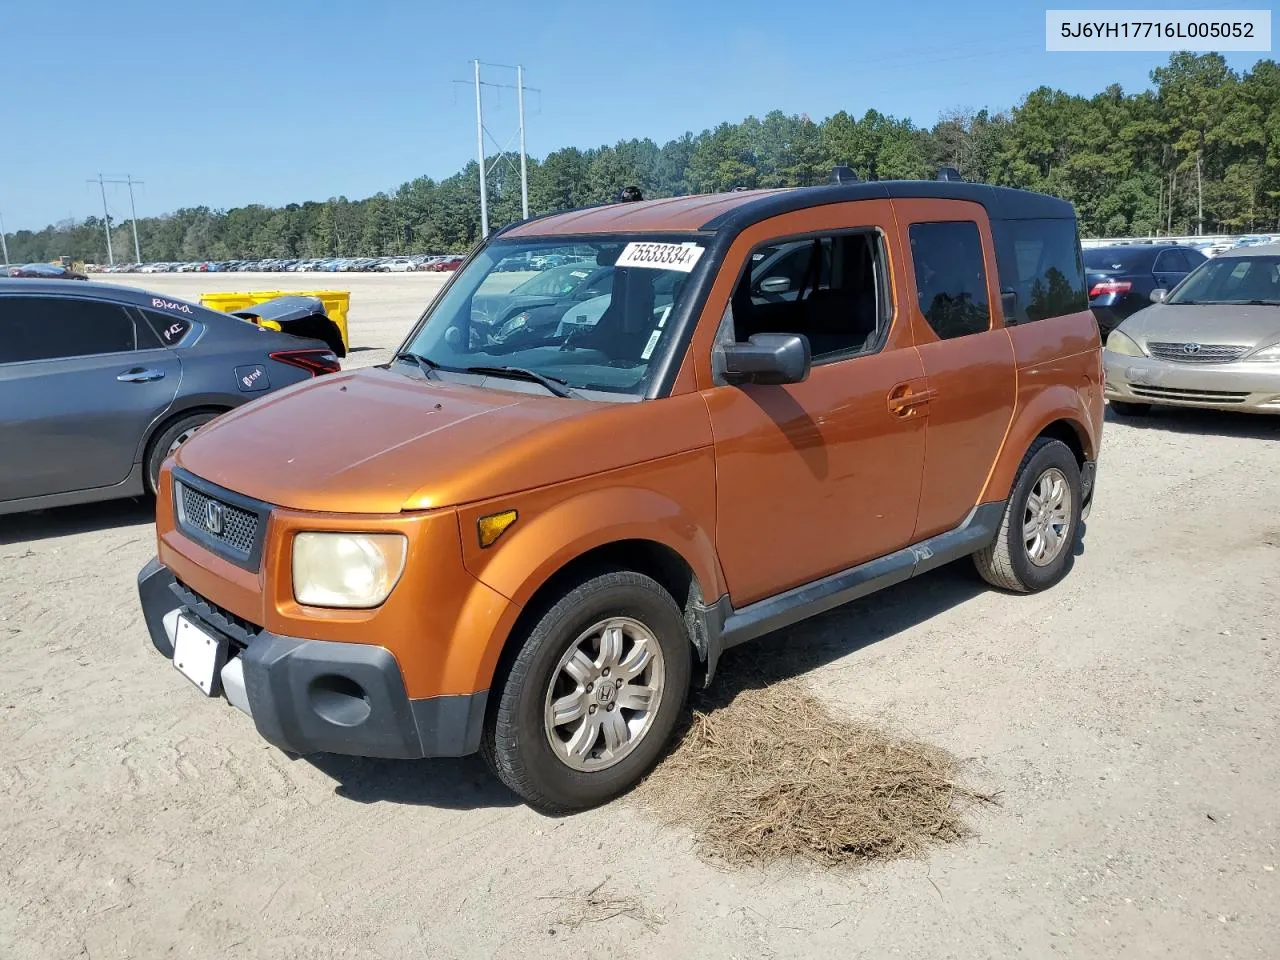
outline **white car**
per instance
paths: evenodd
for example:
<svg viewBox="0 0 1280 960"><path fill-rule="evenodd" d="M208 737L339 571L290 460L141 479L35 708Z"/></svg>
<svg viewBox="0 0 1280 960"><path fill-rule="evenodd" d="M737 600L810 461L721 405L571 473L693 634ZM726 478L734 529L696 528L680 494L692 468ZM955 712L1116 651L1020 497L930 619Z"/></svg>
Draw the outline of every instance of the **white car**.
<svg viewBox="0 0 1280 960"><path fill-rule="evenodd" d="M378 263L373 269L378 272L405 272L415 270L415 265L413 261L406 257L400 257Z"/></svg>

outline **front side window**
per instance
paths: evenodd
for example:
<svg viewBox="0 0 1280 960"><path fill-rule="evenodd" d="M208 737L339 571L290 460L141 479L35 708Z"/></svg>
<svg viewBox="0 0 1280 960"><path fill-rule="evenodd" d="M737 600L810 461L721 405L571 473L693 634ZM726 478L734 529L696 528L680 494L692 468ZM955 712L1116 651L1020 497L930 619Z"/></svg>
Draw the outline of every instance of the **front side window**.
<svg viewBox="0 0 1280 960"><path fill-rule="evenodd" d="M121 306L75 298L16 296L0 298L0 363L55 359L132 351L136 347L134 322Z"/></svg>
<svg viewBox="0 0 1280 960"><path fill-rule="evenodd" d="M992 228L995 239L1005 323L1021 323L1077 313L1088 309L1087 288L1076 223L1070 219L1045 219L993 221ZM1114 256L1105 253L1094 262L1108 265L1108 269L1120 268Z"/></svg>
<svg viewBox="0 0 1280 960"><path fill-rule="evenodd" d="M909 230L919 309L939 338L945 340L987 331L991 324L981 239L976 222L968 221L914 223Z"/></svg>
<svg viewBox="0 0 1280 960"><path fill-rule="evenodd" d="M1168 297L1166 302L1172 304L1223 303L1257 303L1263 305L1280 304L1280 256L1224 257L1206 261L1189 274Z"/></svg>
<svg viewBox="0 0 1280 960"><path fill-rule="evenodd" d="M748 268L740 279L731 300L733 339L743 343L760 333L788 333L807 337L815 364L877 350L890 318L882 248L878 233L860 232L774 242L753 254Z"/></svg>
<svg viewBox="0 0 1280 960"><path fill-rule="evenodd" d="M404 350L427 359L443 373L465 374L502 367L521 368L583 393L643 395L649 386L650 372L676 339L670 319L705 248L701 241L610 235L565 242L548 239L496 241L473 258L404 346Z"/></svg>

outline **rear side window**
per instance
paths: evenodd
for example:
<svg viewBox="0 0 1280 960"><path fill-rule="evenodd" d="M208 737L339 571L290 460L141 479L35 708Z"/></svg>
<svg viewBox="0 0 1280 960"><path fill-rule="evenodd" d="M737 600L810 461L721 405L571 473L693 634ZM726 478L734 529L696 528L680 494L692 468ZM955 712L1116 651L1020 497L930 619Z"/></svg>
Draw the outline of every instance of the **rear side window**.
<svg viewBox="0 0 1280 960"><path fill-rule="evenodd" d="M1088 296L1076 222L1069 219L1030 219L993 222L992 227L996 241L1003 314L1006 324L1023 323L1076 313L1088 309ZM1119 260L1112 253L1103 257L1109 264Z"/></svg>
<svg viewBox="0 0 1280 960"><path fill-rule="evenodd" d="M0 362L18 362L126 352L134 350L136 345L134 322L123 308L113 304L75 298L41 297L0 297Z"/></svg>
<svg viewBox="0 0 1280 960"><path fill-rule="evenodd" d="M157 313L147 310L142 310L143 314L155 334L163 345L170 346L179 343L191 329L191 321L175 315L168 315Z"/></svg>
<svg viewBox="0 0 1280 960"><path fill-rule="evenodd" d="M938 337L945 340L987 331L991 324L981 239L977 224L971 221L950 222L918 223L910 226L909 233L920 310Z"/></svg>

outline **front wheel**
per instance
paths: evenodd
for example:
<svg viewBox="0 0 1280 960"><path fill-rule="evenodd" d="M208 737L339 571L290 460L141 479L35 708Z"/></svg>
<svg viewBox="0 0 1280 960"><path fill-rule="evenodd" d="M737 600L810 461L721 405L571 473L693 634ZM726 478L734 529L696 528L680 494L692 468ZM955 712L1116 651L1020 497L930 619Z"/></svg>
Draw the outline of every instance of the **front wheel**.
<svg viewBox="0 0 1280 960"><path fill-rule="evenodd" d="M487 719L481 750L498 779L536 808L554 814L573 812L601 804L636 785L657 760L671 736L686 701L691 671L691 646L680 609L669 594L652 578L629 571L612 571L590 578L563 596L528 631L497 692L498 698Z"/></svg>
<svg viewBox="0 0 1280 960"><path fill-rule="evenodd" d="M973 555L976 567L983 578L994 586L1015 592L1028 593L1046 589L1058 583L1067 574L1080 524L1082 505L1082 488L1079 465L1073 452L1062 441L1041 437L1033 443L1022 461L995 542Z"/></svg>

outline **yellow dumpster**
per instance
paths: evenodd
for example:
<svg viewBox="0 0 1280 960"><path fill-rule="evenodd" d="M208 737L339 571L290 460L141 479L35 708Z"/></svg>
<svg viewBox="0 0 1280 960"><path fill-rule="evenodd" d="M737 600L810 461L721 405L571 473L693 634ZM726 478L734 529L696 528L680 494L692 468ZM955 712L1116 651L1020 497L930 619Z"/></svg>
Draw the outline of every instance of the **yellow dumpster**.
<svg viewBox="0 0 1280 960"><path fill-rule="evenodd" d="M349 291L322 290L318 291L274 291L204 293L200 299L201 305L223 312L231 313L250 312L253 306L281 297L298 296L320 299L331 325L328 329L320 330L313 317L300 320L280 322L264 319L254 319L260 325L302 336L319 338L327 341L339 356L345 356L349 350L348 314L350 297Z"/></svg>

